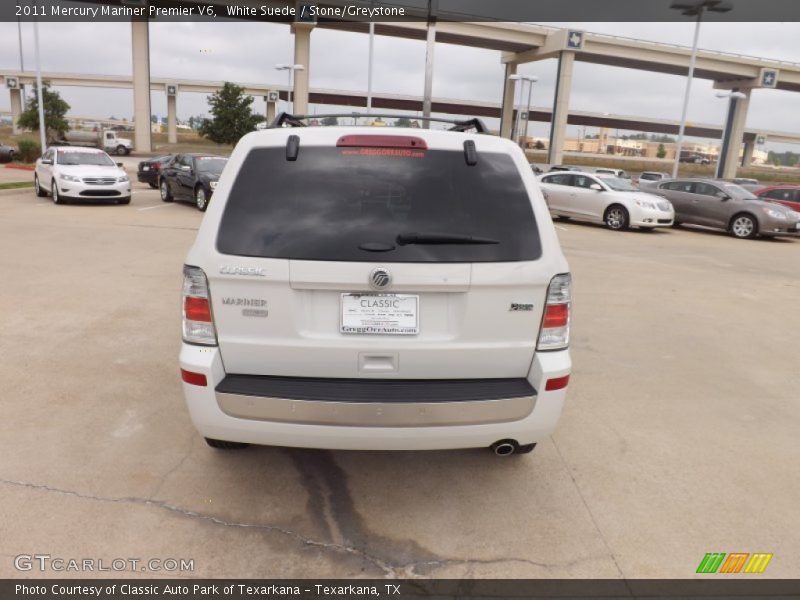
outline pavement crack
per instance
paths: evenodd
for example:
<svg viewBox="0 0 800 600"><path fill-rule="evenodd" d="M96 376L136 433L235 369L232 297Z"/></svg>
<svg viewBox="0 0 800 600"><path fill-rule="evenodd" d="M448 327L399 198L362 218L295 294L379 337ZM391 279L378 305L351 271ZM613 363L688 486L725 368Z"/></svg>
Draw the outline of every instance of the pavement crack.
<svg viewBox="0 0 800 600"><path fill-rule="evenodd" d="M395 576L395 567L354 547L342 544L324 542L307 537L296 531L277 525L231 521L212 515L204 514L162 501L136 497L111 497L97 496L47 485L0 478L0 483L5 485L65 495L85 500L98 502L120 504L127 504L158 508L191 519L203 521L225 527L267 531L284 535L291 538L305 546L340 552L356 556L367 561L384 572L388 576Z"/></svg>
<svg viewBox="0 0 800 600"><path fill-rule="evenodd" d="M0 478L0 484L37 491L64 495L87 501L115 504L125 504L160 509L182 517L205 522L220 526L237 529L249 529L279 534L292 539L304 546L354 556L368 562L381 571L386 578L409 578L428 577L429 573L419 573L416 569L436 569L449 566L465 566L471 568L475 566L515 563L527 564L533 567L548 569L570 565L545 563L523 558L512 557L491 559L430 558L394 563L386 558L364 550L351 543L327 542L311 538L291 529L271 524L230 521L213 515L205 514L178 506L165 501L133 496L123 497L99 496L43 484ZM183 461L172 469L177 469Z"/></svg>
<svg viewBox="0 0 800 600"><path fill-rule="evenodd" d="M560 460L572 482L580 499L588 514L594 527L601 539L621 579L627 581L622 570L606 537L600 528L593 512L589 506L587 501L569 465L563 455L555 439L555 436L551 436L552 443Z"/></svg>
<svg viewBox="0 0 800 600"><path fill-rule="evenodd" d="M148 498L150 501L159 493L166 482L172 475L182 467L192 453L192 450L194 437L190 437L188 446L181 459L160 478L155 488Z"/></svg>

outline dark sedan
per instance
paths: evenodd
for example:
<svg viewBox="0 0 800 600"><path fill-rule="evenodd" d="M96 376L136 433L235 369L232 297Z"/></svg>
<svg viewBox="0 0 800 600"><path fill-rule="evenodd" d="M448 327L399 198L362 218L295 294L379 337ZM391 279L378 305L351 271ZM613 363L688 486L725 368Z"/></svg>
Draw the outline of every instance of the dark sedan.
<svg viewBox="0 0 800 600"><path fill-rule="evenodd" d="M162 168L173 159L173 155L164 155L145 160L138 163L137 178L139 182L146 183L155 189L159 187L159 176Z"/></svg>
<svg viewBox="0 0 800 600"><path fill-rule="evenodd" d="M15 148L4 144L0 144L0 163L12 162L14 160L14 156L16 152Z"/></svg>
<svg viewBox="0 0 800 600"><path fill-rule="evenodd" d="M205 211L211 198L217 182L227 162L227 158L219 156L203 154L179 154L163 167L159 179L159 185L161 198L163 202L179 201L192 202L200 211Z"/></svg>
<svg viewBox="0 0 800 600"><path fill-rule="evenodd" d="M726 181L696 178L668 180L660 182L646 182L646 186L642 190L667 198L675 208L675 224L691 224L724 229L736 238L753 238L758 235L769 236L797 234L800 230L800 216L784 206L768 203L738 185Z"/></svg>

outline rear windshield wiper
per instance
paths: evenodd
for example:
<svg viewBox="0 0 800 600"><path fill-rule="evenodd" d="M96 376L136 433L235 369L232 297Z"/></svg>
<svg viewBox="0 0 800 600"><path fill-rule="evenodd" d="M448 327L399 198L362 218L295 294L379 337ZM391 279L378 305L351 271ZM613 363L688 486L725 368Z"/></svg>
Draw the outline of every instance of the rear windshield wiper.
<svg viewBox="0 0 800 600"><path fill-rule="evenodd" d="M408 232L399 234L396 239L397 243L401 245L412 244L499 244L499 240L488 238L458 234L441 233L433 232Z"/></svg>

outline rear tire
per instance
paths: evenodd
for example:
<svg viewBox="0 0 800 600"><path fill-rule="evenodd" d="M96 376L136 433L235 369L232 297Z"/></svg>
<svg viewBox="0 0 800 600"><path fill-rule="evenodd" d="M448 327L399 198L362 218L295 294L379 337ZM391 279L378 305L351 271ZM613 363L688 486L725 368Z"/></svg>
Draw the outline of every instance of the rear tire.
<svg viewBox="0 0 800 600"><path fill-rule="evenodd" d="M750 239L755 238L758 234L758 222L752 215L745 213L741 213L734 216L731 221L729 228L730 234L739 239Z"/></svg>
<svg viewBox="0 0 800 600"><path fill-rule="evenodd" d="M246 443L233 442L229 441L218 440L210 438L205 438L206 443L211 447L217 449L231 450L247 448L250 445Z"/></svg>
<svg viewBox="0 0 800 600"><path fill-rule="evenodd" d="M616 231L622 231L628 229L630 220L628 211L624 206L617 204L607 207L604 217L604 222L609 229Z"/></svg>
<svg viewBox="0 0 800 600"><path fill-rule="evenodd" d="M165 179L162 178L159 183L160 195L162 202L172 202L173 198L169 188L168 184Z"/></svg>

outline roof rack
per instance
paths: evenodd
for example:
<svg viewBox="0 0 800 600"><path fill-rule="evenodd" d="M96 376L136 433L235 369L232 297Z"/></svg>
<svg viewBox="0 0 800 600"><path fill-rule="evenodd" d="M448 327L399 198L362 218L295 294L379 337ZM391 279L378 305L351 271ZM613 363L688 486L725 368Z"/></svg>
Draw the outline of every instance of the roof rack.
<svg viewBox="0 0 800 600"><path fill-rule="evenodd" d="M445 123L452 125L447 131L460 132L466 132L472 130L482 135L490 132L480 118L473 118L464 120L450 119L435 117L417 117L404 114L374 113L338 113L307 115L294 115L282 111L267 128L298 127L305 127L309 125L305 122L310 119L341 118L351 118L355 119L366 118L389 118L394 119L405 118L411 120L430 122Z"/></svg>

